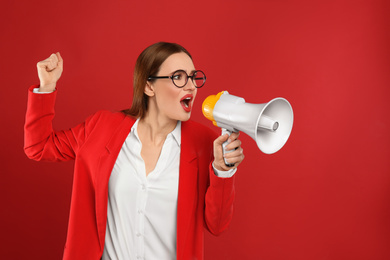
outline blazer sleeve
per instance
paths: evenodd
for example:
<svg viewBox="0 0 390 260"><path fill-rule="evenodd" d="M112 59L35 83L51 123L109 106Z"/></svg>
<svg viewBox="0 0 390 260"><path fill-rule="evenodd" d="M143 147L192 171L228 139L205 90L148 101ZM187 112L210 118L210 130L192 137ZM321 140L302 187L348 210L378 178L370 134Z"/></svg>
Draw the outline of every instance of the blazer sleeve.
<svg viewBox="0 0 390 260"><path fill-rule="evenodd" d="M235 195L235 186L234 186L236 174L229 178L223 178L216 176L212 165L213 159L214 161L213 153L211 152L208 166L209 184L206 191L205 200L205 217L206 227L213 235L218 235L228 228L232 218L233 214L233 206ZM212 143L217 136L217 135L210 134L211 140L208 142Z"/></svg>
<svg viewBox="0 0 390 260"><path fill-rule="evenodd" d="M68 130L62 131L53 131L52 123L55 113L54 108L57 92L57 91L46 94L37 94L33 93L33 89L40 86L33 85L28 89L28 101L24 129L24 151L29 158L39 161L65 161L74 159L78 150L82 145L85 140L87 133L85 125L93 118L89 118L86 122Z"/></svg>

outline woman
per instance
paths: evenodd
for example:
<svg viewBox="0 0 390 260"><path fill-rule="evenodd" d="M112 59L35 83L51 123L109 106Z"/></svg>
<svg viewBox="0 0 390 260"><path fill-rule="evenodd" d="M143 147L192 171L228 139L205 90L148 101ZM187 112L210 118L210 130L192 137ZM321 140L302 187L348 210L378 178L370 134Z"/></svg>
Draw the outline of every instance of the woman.
<svg viewBox="0 0 390 260"><path fill-rule="evenodd" d="M193 103L197 93L197 88L202 87L206 79L202 71L196 71L190 53L178 44L161 42L147 47L138 57L134 72L134 95L131 109L119 112L100 111L88 118L84 123L65 131L53 131L51 123L54 116L54 106L56 94L56 84L63 70L63 61L59 53L53 54L47 59L37 64L40 85L30 87L25 127L25 151L28 157L37 160L62 161L76 159L68 231L63 259L203 259L203 234L204 228L217 235L227 228L231 219L234 196L234 173L244 157L238 134L217 137L214 132L199 124L189 120ZM227 149L236 151L223 155L221 145L229 138ZM228 168L223 161L224 157L235 166Z"/></svg>

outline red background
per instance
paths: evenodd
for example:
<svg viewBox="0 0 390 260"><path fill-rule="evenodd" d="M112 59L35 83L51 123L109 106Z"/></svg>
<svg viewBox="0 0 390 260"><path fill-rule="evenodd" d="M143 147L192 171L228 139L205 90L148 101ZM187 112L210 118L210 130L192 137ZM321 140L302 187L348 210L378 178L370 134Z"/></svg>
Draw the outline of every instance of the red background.
<svg viewBox="0 0 390 260"><path fill-rule="evenodd" d="M64 73L58 85L57 113L54 125L57 129L68 128L82 121L90 114L101 109L119 110L131 105L132 89L132 72L136 58L145 47L158 41L179 42L192 53L196 67L205 71L209 81L198 93L193 119L213 127L201 114L201 103L205 97L223 90L245 98L248 103L263 103L279 96L285 97L293 106L295 118L293 130L288 143L277 154L267 155L260 152L253 141L246 134L241 135L246 158L237 172L235 214L229 230L219 237L206 236L206 259L264 259L268 260L357 259L390 259L390 104L388 100L390 96L390 1L357 0L353 1L245 0L151 1L25 1L1 1L0 30L0 70L2 85L0 108L2 112L1 141L1 188L0 254L2 259L61 259L65 239L72 183L72 163L39 163L27 159L23 151L23 125L29 84L37 84L36 62L47 57L53 52L60 51L64 59Z"/></svg>

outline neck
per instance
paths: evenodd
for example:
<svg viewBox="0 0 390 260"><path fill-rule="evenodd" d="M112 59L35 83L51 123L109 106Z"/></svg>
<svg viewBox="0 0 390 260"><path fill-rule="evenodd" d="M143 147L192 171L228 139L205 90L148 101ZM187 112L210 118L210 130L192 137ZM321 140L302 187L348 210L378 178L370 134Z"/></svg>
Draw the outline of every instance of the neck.
<svg viewBox="0 0 390 260"><path fill-rule="evenodd" d="M172 132L175 128L177 124L177 120L170 119L166 118L162 118L152 114L148 113L139 121L138 128L138 134L142 142L143 141L151 142L157 146L163 144L168 134Z"/></svg>

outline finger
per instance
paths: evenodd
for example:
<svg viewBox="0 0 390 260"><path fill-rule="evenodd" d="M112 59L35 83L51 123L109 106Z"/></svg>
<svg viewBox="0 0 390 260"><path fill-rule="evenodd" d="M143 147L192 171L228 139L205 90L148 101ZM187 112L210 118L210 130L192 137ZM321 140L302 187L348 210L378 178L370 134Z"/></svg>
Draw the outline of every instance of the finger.
<svg viewBox="0 0 390 260"><path fill-rule="evenodd" d="M230 164L234 164L234 167L236 167L243 161L244 157L243 150L240 148L241 149L237 149L236 151L226 155L225 160Z"/></svg>
<svg viewBox="0 0 390 260"><path fill-rule="evenodd" d="M48 67L49 61L47 59L42 61L41 61L37 63L37 66L38 68L42 68L46 69L47 65Z"/></svg>
<svg viewBox="0 0 390 260"><path fill-rule="evenodd" d="M44 61L47 61L46 65L47 69L51 70L55 68L56 67L57 67L58 60L57 55L53 53L54 54L52 54Z"/></svg>
<svg viewBox="0 0 390 260"><path fill-rule="evenodd" d="M227 151L234 150L241 146L241 140L237 139L228 144L225 148Z"/></svg>
<svg viewBox="0 0 390 260"><path fill-rule="evenodd" d="M48 60L41 61L37 63L37 65L38 69L47 71L48 72L49 72L56 68L56 64L54 64L52 60L46 59Z"/></svg>
<svg viewBox="0 0 390 260"><path fill-rule="evenodd" d="M241 157L241 156L243 153L243 147L242 149L241 147L229 153L224 154L224 158L228 160L232 160L232 159ZM231 161L228 162L232 163Z"/></svg>
<svg viewBox="0 0 390 260"><path fill-rule="evenodd" d="M58 62L58 58L56 54L54 53L52 53L49 58L50 59L51 59L56 62Z"/></svg>
<svg viewBox="0 0 390 260"><path fill-rule="evenodd" d="M50 61L48 69L51 70L55 69L56 67L57 69L59 59L58 59L57 55L53 53L50 57L49 60Z"/></svg>
<svg viewBox="0 0 390 260"><path fill-rule="evenodd" d="M214 143L216 144L214 145L221 145L227 140L229 136L228 134L223 134L225 135L222 135L215 139Z"/></svg>
<svg viewBox="0 0 390 260"><path fill-rule="evenodd" d="M229 143L232 142L238 138L240 134L240 132L233 132L229 137L228 141Z"/></svg>
<svg viewBox="0 0 390 260"><path fill-rule="evenodd" d="M51 71L53 69L53 65L51 60L47 59L48 60L41 61L37 63L37 65L38 69L47 71Z"/></svg>

